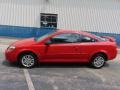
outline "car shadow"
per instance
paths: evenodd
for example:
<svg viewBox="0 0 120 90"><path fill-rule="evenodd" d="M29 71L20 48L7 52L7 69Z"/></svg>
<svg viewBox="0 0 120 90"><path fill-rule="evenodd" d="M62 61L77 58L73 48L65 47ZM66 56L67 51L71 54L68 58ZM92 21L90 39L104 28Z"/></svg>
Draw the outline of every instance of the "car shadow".
<svg viewBox="0 0 120 90"><path fill-rule="evenodd" d="M22 68L18 63L9 63L9 62L5 60L2 62L2 66L3 65L7 67L11 67Z"/></svg>
<svg viewBox="0 0 120 90"><path fill-rule="evenodd" d="M86 63L41 63L34 68L85 68L90 66Z"/></svg>
<svg viewBox="0 0 120 90"><path fill-rule="evenodd" d="M37 65L33 68L93 68L87 63L41 63ZM19 63L9 63L9 62L5 60L1 63L5 66L8 67L10 67L23 68L20 64L19 66ZM109 67L109 65L107 62L104 67ZM31 68L30 67L30 69L31 69Z"/></svg>
<svg viewBox="0 0 120 90"><path fill-rule="evenodd" d="M107 63L103 66L105 67L109 67L110 66L109 63Z"/></svg>
<svg viewBox="0 0 120 90"><path fill-rule="evenodd" d="M94 68L90 65L91 64L86 63L42 63L38 65L34 68L91 68L96 69ZM109 67L109 65L110 64L106 63L103 68L106 67L104 68Z"/></svg>

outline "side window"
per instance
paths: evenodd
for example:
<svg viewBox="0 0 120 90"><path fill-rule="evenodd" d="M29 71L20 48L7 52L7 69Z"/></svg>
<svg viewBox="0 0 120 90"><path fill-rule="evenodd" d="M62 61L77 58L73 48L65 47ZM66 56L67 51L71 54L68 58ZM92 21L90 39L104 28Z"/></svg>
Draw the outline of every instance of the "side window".
<svg viewBox="0 0 120 90"><path fill-rule="evenodd" d="M55 44L60 43L74 43L78 42L79 38L80 38L79 35L80 34L73 34L69 33L71 34L60 34L52 38L51 41L53 43L57 43Z"/></svg>
<svg viewBox="0 0 120 90"><path fill-rule="evenodd" d="M90 37L86 36L82 36L81 41L82 42L95 42L98 41Z"/></svg>

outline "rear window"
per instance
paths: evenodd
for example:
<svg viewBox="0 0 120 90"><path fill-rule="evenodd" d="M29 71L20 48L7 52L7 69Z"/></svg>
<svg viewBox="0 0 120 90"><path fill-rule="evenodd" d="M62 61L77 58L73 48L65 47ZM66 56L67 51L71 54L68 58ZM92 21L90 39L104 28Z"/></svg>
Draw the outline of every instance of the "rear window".
<svg viewBox="0 0 120 90"><path fill-rule="evenodd" d="M101 37L102 36L100 36L93 34L92 35L102 41L106 41L106 39Z"/></svg>

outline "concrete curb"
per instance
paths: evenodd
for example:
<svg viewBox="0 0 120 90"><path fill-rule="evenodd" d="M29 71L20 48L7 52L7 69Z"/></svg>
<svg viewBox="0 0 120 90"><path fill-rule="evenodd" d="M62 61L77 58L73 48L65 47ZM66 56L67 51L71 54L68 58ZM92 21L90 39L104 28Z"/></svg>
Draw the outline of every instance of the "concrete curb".
<svg viewBox="0 0 120 90"><path fill-rule="evenodd" d="M13 43L14 42L15 42L19 40L20 40L22 39L12 38L8 38L0 37L0 44L3 45L9 45Z"/></svg>

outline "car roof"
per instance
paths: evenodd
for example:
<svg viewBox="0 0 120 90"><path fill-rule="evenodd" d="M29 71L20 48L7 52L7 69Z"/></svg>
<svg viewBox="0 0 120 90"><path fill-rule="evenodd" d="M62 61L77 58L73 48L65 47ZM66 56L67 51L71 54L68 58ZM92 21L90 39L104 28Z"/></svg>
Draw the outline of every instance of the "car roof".
<svg viewBox="0 0 120 90"><path fill-rule="evenodd" d="M89 36L94 36L92 34L84 31L76 30L64 30L60 29L56 31L59 33L76 33Z"/></svg>

